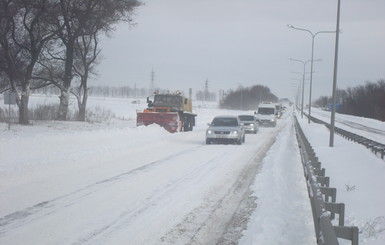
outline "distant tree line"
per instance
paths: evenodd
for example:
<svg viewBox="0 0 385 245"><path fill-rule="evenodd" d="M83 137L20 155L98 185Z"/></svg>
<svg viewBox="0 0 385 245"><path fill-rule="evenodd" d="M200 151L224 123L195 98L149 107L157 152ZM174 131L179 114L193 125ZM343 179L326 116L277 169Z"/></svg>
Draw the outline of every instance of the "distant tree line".
<svg viewBox="0 0 385 245"><path fill-rule="evenodd" d="M150 95L151 93L148 88L138 88L127 86L107 86L99 85L97 86L88 86L88 95L96 97L105 97L128 98L144 98ZM50 85L39 88L33 90L33 93L37 94L56 95L60 95L60 89L54 85ZM216 101L216 94L212 92L204 91L196 91L195 96L196 100L207 101ZM170 91L164 89L156 88L154 90L164 93L169 93ZM76 87L72 87L72 91L76 89Z"/></svg>
<svg viewBox="0 0 385 245"><path fill-rule="evenodd" d="M261 85L255 85L249 88L241 87L234 91L230 91L226 94L225 94L223 98L220 102L220 107L223 108L230 109L251 110L255 110L261 102L278 102L278 97L273 94L268 87Z"/></svg>
<svg viewBox="0 0 385 245"><path fill-rule="evenodd" d="M145 88L136 88L128 86L121 86L117 87L105 86L100 85L98 86L88 86L88 95L90 96L101 97L108 97L131 98L142 98L148 96L149 92L149 90ZM60 89L55 86L51 85L36 89L33 92L36 94L54 94L52 95L60 94ZM76 86L71 89L76 89Z"/></svg>
<svg viewBox="0 0 385 245"><path fill-rule="evenodd" d="M0 0L0 92L9 91L16 93L16 100L19 111L19 123L28 125L28 102L31 91L51 85L55 86L60 92L60 98L57 113L57 120L66 120L68 111L70 93L74 95L77 99L79 111L78 120L85 121L85 112L89 90L88 78L95 73L95 69L101 50L99 46L99 35L108 35L118 23L125 22L129 24L133 23L132 17L135 9L141 5L140 0ZM77 85L73 86L76 80Z"/></svg>
<svg viewBox="0 0 385 245"><path fill-rule="evenodd" d="M325 96L321 96L312 103L314 106L322 108L327 109L331 106L332 101L332 97ZM342 89L338 89L337 87L336 94L336 104L341 105L343 100L346 96L346 91ZM341 107L337 108L340 109L340 108Z"/></svg>
<svg viewBox="0 0 385 245"><path fill-rule="evenodd" d="M381 80L376 83L368 82L364 85L362 85L344 90L339 90L337 98L336 103L340 104L339 111L340 113L363 117L371 118L383 121L385 121L385 80ZM315 105L322 107L327 107L331 102L331 97L321 97L315 101Z"/></svg>

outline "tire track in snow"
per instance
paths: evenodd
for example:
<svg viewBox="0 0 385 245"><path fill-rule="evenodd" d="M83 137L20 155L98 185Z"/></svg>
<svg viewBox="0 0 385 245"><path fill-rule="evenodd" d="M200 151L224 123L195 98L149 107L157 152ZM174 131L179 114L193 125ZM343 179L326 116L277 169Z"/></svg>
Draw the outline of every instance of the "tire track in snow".
<svg viewBox="0 0 385 245"><path fill-rule="evenodd" d="M140 172L149 170L157 165L161 164L186 153L190 151L194 151L204 146L200 145L182 151L163 158L159 160L153 161L142 166L123 173L91 184L72 192L47 201L44 201L30 207L11 213L0 218L0 237L9 230L25 225L41 218L62 210L64 208L72 206L78 201L104 189L117 182Z"/></svg>
<svg viewBox="0 0 385 245"><path fill-rule="evenodd" d="M195 155L203 147L211 147L204 145L198 145L171 155L160 160L154 161L132 170L107 178L86 186L68 194L57 197L48 201L42 202L28 208L15 212L0 219L0 237L13 229L24 226L28 229L28 224L42 220L55 213L66 213L65 209L72 206L93 194L100 192L137 174L150 171L157 167L167 167L168 162L176 159L180 156L187 154ZM80 238L70 238L75 240L73 244L103 244L103 240L107 241L126 230L128 225L132 224L136 219L140 219L141 215L159 203L167 201L163 198L182 185L191 186L192 181L205 177L205 175L216 171L210 171L221 165L221 159L224 160L231 154L239 150L238 146L230 146L224 151L220 151L206 161L202 162L189 172L151 191L151 195L147 195L144 203L135 207L128 207L113 220L96 227L91 231L86 231L78 234ZM230 190L227 194L219 200L208 195L203 204L193 210L190 215L186 215L183 222L186 226L188 237L187 239L193 243L201 240L205 241L205 237L203 234L208 232L211 228L216 226L215 221L223 222L220 226L225 227L221 214L226 209L222 206L228 206L229 201L233 207L233 194ZM172 232L167 235L167 239L173 240ZM227 214L225 218L229 218Z"/></svg>
<svg viewBox="0 0 385 245"><path fill-rule="evenodd" d="M245 166L235 182L230 187L222 197L218 199L208 196L205 203L193 210L183 218L183 221L170 230L160 241L164 244L237 244L238 239L242 236L242 232L246 227L249 216L256 207L255 198L250 195L250 187L261 166L262 161L268 151L274 143L278 134L285 126L286 122L279 125L270 139L259 148Z"/></svg>
<svg viewBox="0 0 385 245"><path fill-rule="evenodd" d="M337 121L350 127L354 128L368 132L374 133L377 134L385 135L385 131L383 130L378 129L366 126L365 125L354 122L349 121L339 119L341 120L337 120Z"/></svg>
<svg viewBox="0 0 385 245"><path fill-rule="evenodd" d="M350 128L355 129L362 131L363 131L376 134L385 135L385 131L378 128L368 127L370 126L365 125L355 122L337 117L335 118L336 122L343 124L349 127ZM328 120L330 120L330 114L322 111L314 111L313 113L319 116L317 118L325 122L325 123L329 123ZM347 130L349 131L349 129L344 129Z"/></svg>
<svg viewBox="0 0 385 245"><path fill-rule="evenodd" d="M206 175L210 174L212 170L216 168L222 164L221 159L225 159L237 148L233 148L233 151L226 151L223 155L222 152L215 155L206 161L198 164L194 169L189 171L185 174L180 176L176 179L152 191L152 193L147 198L145 203L141 203L139 206L131 208L122 213L119 217L112 222L100 228L93 231L81 238L72 245L89 244L106 244L111 243L107 240L116 235L114 234L121 232L131 225L136 222L136 219L140 219L140 215L146 212L151 208L156 208L156 206L162 206L161 203L166 202L165 197L169 197L169 194L175 193L175 190L180 189L182 185L190 186L192 181L197 182Z"/></svg>

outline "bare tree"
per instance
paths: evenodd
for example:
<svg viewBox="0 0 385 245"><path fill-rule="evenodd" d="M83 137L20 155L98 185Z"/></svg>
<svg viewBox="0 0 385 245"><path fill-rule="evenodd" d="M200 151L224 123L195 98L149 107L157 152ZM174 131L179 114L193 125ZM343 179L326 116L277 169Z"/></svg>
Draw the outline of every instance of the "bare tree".
<svg viewBox="0 0 385 245"><path fill-rule="evenodd" d="M341 113L370 118L377 119L385 122L385 80L380 80L376 83L368 82L367 81L365 85L361 85L353 88L348 88L345 93L345 97L343 99L341 107Z"/></svg>
<svg viewBox="0 0 385 245"><path fill-rule="evenodd" d="M15 85L18 80L19 80L18 75L19 74L18 69L19 63L17 58L20 52L20 48L17 47L14 42L12 37L15 31L15 26L14 17L17 15L18 7L13 0L1 0L0 3L0 70L2 74L6 78L2 79L2 89L7 90L11 88L11 84ZM14 89L16 92L16 88L14 85Z"/></svg>
<svg viewBox="0 0 385 245"><path fill-rule="evenodd" d="M88 98L88 79L91 73L94 73L93 69L93 65L96 64L96 61L101 50L98 47L98 42L97 33L92 34L87 36L83 36L77 39L76 43L75 56L74 70L76 74L80 79L80 83L78 87L76 92L72 91L76 98L77 98L79 111L78 118L79 121L85 121L87 100Z"/></svg>
<svg viewBox="0 0 385 245"><path fill-rule="evenodd" d="M59 0L60 4L60 14L57 19L57 24L58 28L63 26L58 35L65 47L65 58L63 82L61 88L60 102L58 114L58 120L65 120L67 115L69 102L69 96L72 79L74 75L73 67L74 67L76 44L78 38L100 32L108 32L113 30L114 25L122 21L130 23L132 22L132 16L134 9L141 5L138 0Z"/></svg>
<svg viewBox="0 0 385 245"><path fill-rule="evenodd" d="M53 28L51 16L55 13L55 8L51 1L47 0L36 0L32 1L28 0L3 0L1 4L4 8L1 17L4 22L4 28L2 28L2 38L1 45L5 54L5 58L7 66L6 71L8 75L10 84L13 90L18 92L17 104L19 108L19 123L24 124L29 124L28 113L28 106L30 90L34 68L38 61L41 52L46 42L50 40L56 33L57 29Z"/></svg>

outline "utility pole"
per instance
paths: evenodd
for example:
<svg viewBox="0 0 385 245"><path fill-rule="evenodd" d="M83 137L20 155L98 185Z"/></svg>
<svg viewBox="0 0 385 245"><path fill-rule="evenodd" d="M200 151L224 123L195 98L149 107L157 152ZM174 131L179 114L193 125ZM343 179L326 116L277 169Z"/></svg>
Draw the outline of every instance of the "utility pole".
<svg viewBox="0 0 385 245"><path fill-rule="evenodd" d="M155 72L154 74L154 69L152 68L151 74L151 78L150 89L149 93L151 96L154 92L154 86L155 88L154 82Z"/></svg>
<svg viewBox="0 0 385 245"><path fill-rule="evenodd" d="M206 79L205 86L204 97L204 99L206 102L209 96L208 83L208 79Z"/></svg>

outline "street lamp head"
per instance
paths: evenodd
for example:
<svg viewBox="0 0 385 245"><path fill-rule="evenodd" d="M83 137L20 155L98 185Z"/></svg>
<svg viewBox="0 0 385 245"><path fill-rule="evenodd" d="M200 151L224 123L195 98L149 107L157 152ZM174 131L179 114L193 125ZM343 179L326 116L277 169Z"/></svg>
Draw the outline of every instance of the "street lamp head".
<svg viewBox="0 0 385 245"><path fill-rule="evenodd" d="M297 61L299 59L289 58L290 61Z"/></svg>

